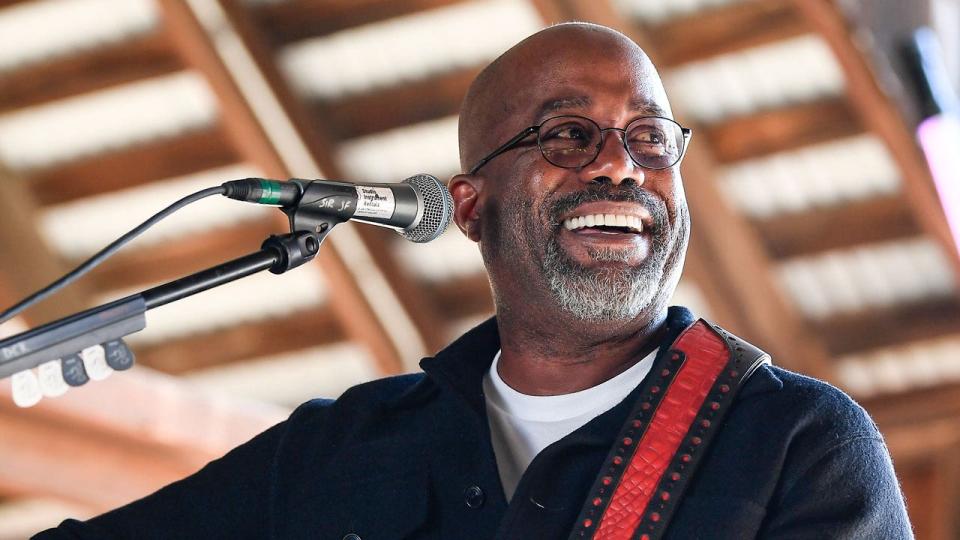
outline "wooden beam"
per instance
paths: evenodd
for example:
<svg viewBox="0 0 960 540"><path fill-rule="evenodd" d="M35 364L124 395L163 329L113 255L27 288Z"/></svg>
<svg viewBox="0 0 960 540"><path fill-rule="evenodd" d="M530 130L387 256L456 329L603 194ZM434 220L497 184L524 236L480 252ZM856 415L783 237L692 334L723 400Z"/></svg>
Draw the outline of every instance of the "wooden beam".
<svg viewBox="0 0 960 540"><path fill-rule="evenodd" d="M371 264L360 265L353 263L344 268L368 274L373 273L383 277L389 289L389 297L381 294L367 299L374 314L379 313L381 325L397 346L399 340L408 343L425 345L427 350L437 350L446 343L436 329L441 327L442 321L432 306L425 302L412 277L392 257L389 243L397 241L396 234L371 227L358 227L356 232L359 237L351 249L354 257L365 257L364 252L369 253ZM333 151L337 138L326 130L324 125L310 121L307 107L297 97L277 67L266 39L245 8L235 0L219 0L222 6L249 51L257 66L306 149L313 164L329 178L344 178ZM414 335L397 336L401 326L407 326L406 332ZM417 358L407 358L405 369L409 369ZM426 351L421 347L407 347L420 349L418 356Z"/></svg>
<svg viewBox="0 0 960 540"><path fill-rule="evenodd" d="M0 251L3 255L4 264L0 264L0 278L5 298L0 298L4 309L61 277L67 269L61 264L38 231L35 219L37 202L30 192L27 182L0 168L0 180L4 193L0 200ZM84 287L73 285L59 292L51 299L45 300L24 312L24 320L31 325L50 321L86 308L89 297Z"/></svg>
<svg viewBox="0 0 960 540"><path fill-rule="evenodd" d="M488 279L485 274L477 274L471 276L424 284L423 289L446 319L451 321L468 317L494 314L494 306Z"/></svg>
<svg viewBox="0 0 960 540"><path fill-rule="evenodd" d="M404 126L457 114L468 87L479 72L479 68L471 67L438 75L424 80L420 80L347 98L337 102L319 102L315 104L316 116L321 126L327 129L330 136L341 140L373 134Z"/></svg>
<svg viewBox="0 0 960 540"><path fill-rule="evenodd" d="M863 133L862 125L845 99L839 98L799 104L759 112L746 116L732 118L705 128L705 135L711 146L716 160L722 163L727 163L795 149L809 145Z"/></svg>
<svg viewBox="0 0 960 540"><path fill-rule="evenodd" d="M222 110L222 121L232 142L245 159L259 167L268 177L283 178L294 176L287 162L241 88L232 68L225 61L212 38L185 0L159 0L173 42L186 62L204 74L215 94ZM367 346L383 373L396 373L404 369L398 346L385 325L390 322L380 318L345 261L336 249L337 243L329 241L317 257L330 284L331 306L343 322L346 331L352 339ZM259 40L251 39L253 30L246 18L246 8L231 2L221 2L206 13L225 17L218 21L218 36L233 34L239 41L240 48L233 47L235 61L244 61L244 69L254 68L245 76L258 78L267 85L267 99L273 107L278 100L282 114L278 122L292 121L295 129L305 119L283 107L288 101L286 94L278 95L277 89L285 89L273 61L267 54Z"/></svg>
<svg viewBox="0 0 960 540"><path fill-rule="evenodd" d="M453 4L456 0L290 0L285 2L265 3L255 9L254 17L259 26L263 29L271 45L280 46L305 39L323 36L345 29Z"/></svg>
<svg viewBox="0 0 960 540"><path fill-rule="evenodd" d="M173 448L160 447L89 429L81 424L75 424L55 418L46 418L40 421L33 415L27 415L4 403L0 408L0 429L8 443L0 446L0 490L18 495L54 497L103 511L139 498L198 469L203 463Z"/></svg>
<svg viewBox="0 0 960 540"><path fill-rule="evenodd" d="M173 54L165 35L162 31L154 31L125 41L51 60L31 64L25 67L0 73L0 114L14 109L37 105L80 94L171 73L183 69L183 65Z"/></svg>
<svg viewBox="0 0 960 540"><path fill-rule="evenodd" d="M47 399L30 409L17 409L11 404L9 379L0 381L0 429L7 443L0 445L0 490L11 493L54 496L104 510L144 495L191 472L285 417L289 411L276 406L236 400L204 392L146 368L139 367L127 372L116 373L107 380L90 383L55 399Z"/></svg>
<svg viewBox="0 0 960 540"><path fill-rule="evenodd" d="M175 137L147 142L113 152L86 157L31 173L31 184L38 200L45 205L62 203L82 198L111 192L238 162L239 156L224 140L223 127L214 126L209 128L188 132Z"/></svg>
<svg viewBox="0 0 960 540"><path fill-rule="evenodd" d="M683 276L680 282L688 278L694 282L706 301L710 309L711 320L737 336L749 336L751 332L751 326L749 320L749 314L744 312L742 304L732 297L723 284L717 280L713 270L712 257L710 248L703 237L697 234L692 234L689 243L684 264Z"/></svg>
<svg viewBox="0 0 960 540"><path fill-rule="evenodd" d="M799 14L822 36L830 47L844 72L849 101L866 128L874 133L883 141L901 172L904 182L903 194L907 203L912 207L918 222L924 230L938 241L953 264L956 271L960 273L960 258L934 187L930 173L911 130L905 123L895 106L878 84L873 67L867 60L867 52L857 48L862 41L857 39L835 2L828 0L792 0Z"/></svg>
<svg viewBox="0 0 960 540"><path fill-rule="evenodd" d="M957 489L957 461L954 448L936 454L929 450L925 456L906 463L894 456L895 463L909 514L914 536L926 540L953 540L957 538L954 511ZM913 436L929 434L916 432Z"/></svg>
<svg viewBox="0 0 960 540"><path fill-rule="evenodd" d="M128 290L180 278L203 269L254 251L271 234L281 234L289 231L280 228L275 220L265 219L235 226L198 232L177 240L151 246L122 251L94 270L85 279L91 288L101 294L117 290ZM83 261L73 261L73 267Z"/></svg>
<svg viewBox="0 0 960 540"><path fill-rule="evenodd" d="M798 16L790 0L764 0L762 1L740 2L727 6L708 9L698 13L647 27L646 32L651 42L656 43L658 63L661 67L672 66L781 41L811 32L803 18Z"/></svg>
<svg viewBox="0 0 960 540"><path fill-rule="evenodd" d="M832 249L850 248L861 245L918 236L922 233L909 206L898 196L884 196L873 198L761 219L754 222L755 227L772 256L779 259L815 254Z"/></svg>
<svg viewBox="0 0 960 540"><path fill-rule="evenodd" d="M135 349L137 360L141 364L167 373L178 374L288 352L339 342L345 339L341 325L328 307L320 307L290 314L278 319L244 322L210 332L185 337Z"/></svg>
<svg viewBox="0 0 960 540"><path fill-rule="evenodd" d="M161 14L176 52L185 64L197 70L203 75L217 99L220 109L223 132L242 159L258 166L270 177L281 178L288 177L282 159L241 90L221 58L215 46L185 0L159 0Z"/></svg>
<svg viewBox="0 0 960 540"><path fill-rule="evenodd" d="M901 427L928 423L946 419L956 420L960 415L960 383L955 382L928 387L918 388L894 394L884 394L859 400L884 432Z"/></svg>
<svg viewBox="0 0 960 540"><path fill-rule="evenodd" d="M815 323L817 333L824 339L832 353L837 356L868 351L874 349L960 334L960 300L953 298L946 298L886 309L878 309L860 313L839 315Z"/></svg>

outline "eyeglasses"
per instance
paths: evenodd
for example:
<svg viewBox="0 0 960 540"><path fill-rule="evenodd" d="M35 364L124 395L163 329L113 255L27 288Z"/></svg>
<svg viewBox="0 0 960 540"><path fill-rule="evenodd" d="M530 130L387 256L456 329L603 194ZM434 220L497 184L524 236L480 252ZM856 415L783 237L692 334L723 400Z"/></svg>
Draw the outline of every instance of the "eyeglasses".
<svg viewBox="0 0 960 540"><path fill-rule="evenodd" d="M532 134L536 133L538 146L543 156L549 163L562 168L580 168L588 165L596 159L603 145L605 131L621 131L624 146L628 154L637 165L646 169L659 170L672 167L681 160L692 133L691 129L683 127L672 119L656 116L645 116L634 119L623 129L613 127L601 128L593 120L581 116L565 115L547 119L543 123L526 128L478 162L468 173L473 174L495 157L515 147Z"/></svg>

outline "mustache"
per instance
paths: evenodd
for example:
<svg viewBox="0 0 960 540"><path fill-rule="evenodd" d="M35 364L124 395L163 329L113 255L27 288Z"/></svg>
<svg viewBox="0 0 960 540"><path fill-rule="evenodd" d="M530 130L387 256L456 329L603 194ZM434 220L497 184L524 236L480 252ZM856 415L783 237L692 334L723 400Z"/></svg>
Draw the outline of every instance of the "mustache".
<svg viewBox="0 0 960 540"><path fill-rule="evenodd" d="M648 210L652 218L654 230L662 230L667 223L668 218L665 204L662 199L632 183L627 183L616 186L605 184L590 184L584 190L568 194L558 196L547 202L549 219L555 227L561 226L561 216L565 215L582 205L591 202L605 201L618 202L629 202L639 204Z"/></svg>

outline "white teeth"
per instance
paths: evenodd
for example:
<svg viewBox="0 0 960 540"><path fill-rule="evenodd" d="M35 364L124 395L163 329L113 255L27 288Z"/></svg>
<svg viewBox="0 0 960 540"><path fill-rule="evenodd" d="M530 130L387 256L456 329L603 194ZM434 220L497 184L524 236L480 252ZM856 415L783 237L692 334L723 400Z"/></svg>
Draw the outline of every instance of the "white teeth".
<svg viewBox="0 0 960 540"><path fill-rule="evenodd" d="M586 227L605 226L625 227L630 229L635 232L642 232L643 226L639 217L635 216L615 214L594 214L590 215L573 217L566 219L563 223L564 227L569 230L574 230Z"/></svg>

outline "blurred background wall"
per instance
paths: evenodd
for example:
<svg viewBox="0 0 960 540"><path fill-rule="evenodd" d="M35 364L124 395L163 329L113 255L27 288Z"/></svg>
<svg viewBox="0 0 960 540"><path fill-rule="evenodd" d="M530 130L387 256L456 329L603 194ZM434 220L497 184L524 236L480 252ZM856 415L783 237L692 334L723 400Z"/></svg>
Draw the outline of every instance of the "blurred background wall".
<svg viewBox="0 0 960 540"><path fill-rule="evenodd" d="M957 538L957 449L960 436L960 303L956 244L914 130L925 114L901 50L917 26L934 27L954 89L960 82L960 5L948 0L0 0L0 305L8 306L63 273L151 214L189 192L247 176L349 179L358 182L393 182L424 171L445 179L458 172L455 117L465 89L483 65L527 35L555 22L586 19L620 29L641 44L659 67L679 121L696 132L682 170L695 225L686 270L675 299L772 352L777 364L828 380L850 393L872 413L888 440L919 539ZM69 516L84 518L137 497L186 474L284 416L298 403L380 376L418 370L417 362L492 313L488 284L476 248L454 228L432 244L409 244L390 231L342 224L329 237L316 261L282 276L258 275L149 312L147 329L129 338L139 365L23 410L12 404L9 378L0 384L0 539L20 538ZM177 213L69 289L0 327L0 335L8 335L256 250L268 234L285 232L284 216L273 209L210 198Z"/></svg>

